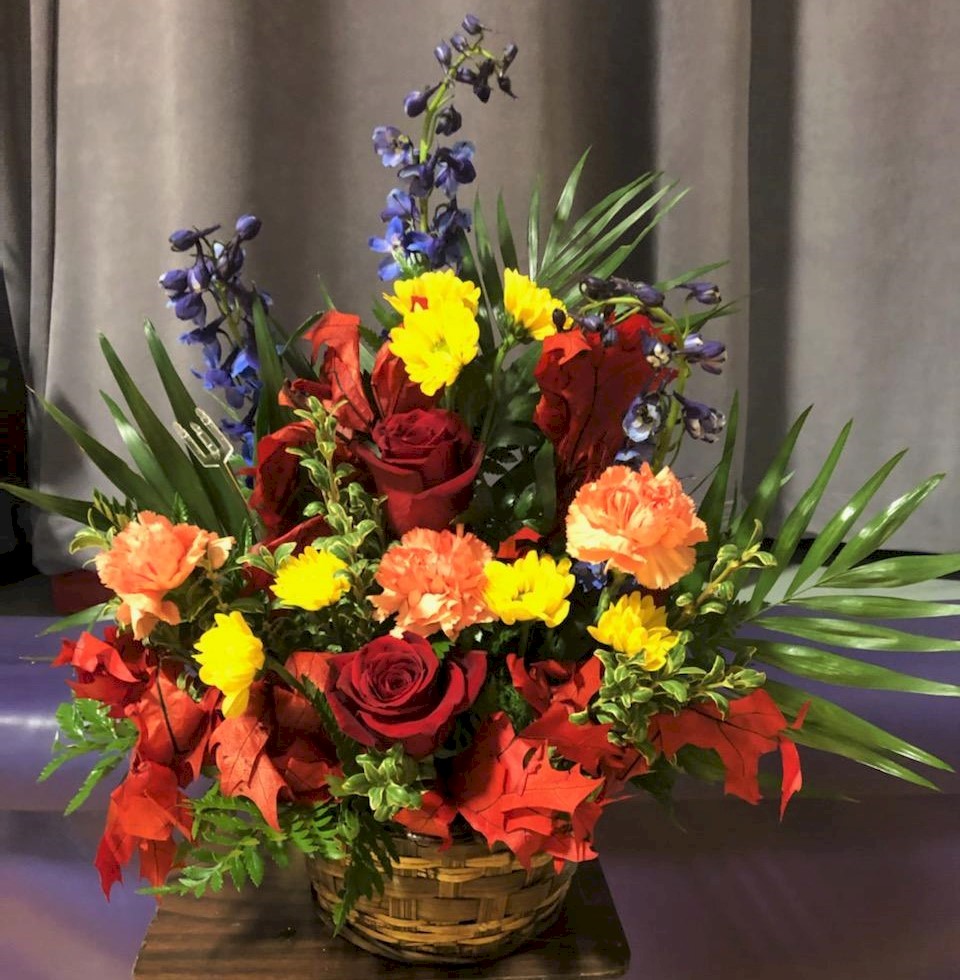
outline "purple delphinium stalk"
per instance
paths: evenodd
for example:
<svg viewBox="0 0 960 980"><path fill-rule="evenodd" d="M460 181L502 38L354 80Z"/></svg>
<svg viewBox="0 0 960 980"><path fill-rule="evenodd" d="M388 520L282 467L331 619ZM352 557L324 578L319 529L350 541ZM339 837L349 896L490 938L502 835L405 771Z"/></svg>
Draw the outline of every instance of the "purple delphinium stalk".
<svg viewBox="0 0 960 980"><path fill-rule="evenodd" d="M267 307L271 302L268 293L246 284L240 277L246 254L241 244L256 237L261 227L261 220L251 213L239 217L235 226L235 237L225 242L211 241L209 237L219 226L178 230L170 236L171 249L176 252L194 252L190 267L170 270L160 277L159 284L168 294L168 302L178 319L192 323L195 327L179 336L182 343L200 346L205 369L192 371L207 390L213 391L233 414L221 420L221 428L237 445L239 453L248 465L253 461L253 426L261 387L253 321L253 308L257 298ZM208 320L208 301L212 303L218 315Z"/></svg>
<svg viewBox="0 0 960 980"><path fill-rule="evenodd" d="M437 137L450 136L460 130L463 119L453 104L456 84L468 85L483 103L491 97L491 81L495 76L499 89L510 96L514 96L507 72L517 53L516 44L508 43L501 57L495 59L484 47L485 27L474 14L465 15L460 32L437 44L433 53L443 73L441 81L413 90L404 98L403 107L407 118L423 118L421 137L417 141L394 126L377 126L373 133L374 148L384 165L396 169L402 186L391 191L381 219L388 223L383 235L370 236L368 247L384 256L377 271L381 279L390 280L427 270L448 267L459 271L462 254L461 235L471 227L472 215L457 205L458 190L476 179L473 144L463 139L448 146L437 145ZM437 189L447 198L447 203L434 208L429 199Z"/></svg>

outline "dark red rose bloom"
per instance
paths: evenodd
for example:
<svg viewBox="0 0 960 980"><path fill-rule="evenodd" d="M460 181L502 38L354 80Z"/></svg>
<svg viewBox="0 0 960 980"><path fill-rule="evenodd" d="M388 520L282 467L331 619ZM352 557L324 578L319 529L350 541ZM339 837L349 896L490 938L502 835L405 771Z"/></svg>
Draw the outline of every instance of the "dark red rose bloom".
<svg viewBox="0 0 960 980"><path fill-rule="evenodd" d="M248 503L260 516L269 537L282 535L301 522L303 508L309 499L309 479L300 466L300 458L287 452L287 448L298 448L314 443L314 427L309 422L302 421L289 424L261 439L257 446L257 464L254 471L254 486Z"/></svg>
<svg viewBox="0 0 960 980"><path fill-rule="evenodd" d="M582 484L597 477L613 460L625 440L622 421L633 399L638 395L657 388L675 375L668 369L655 369L648 363L643 350L644 336L661 336L649 319L636 313L616 325L616 342L605 347L599 333L573 330L546 338L535 375L542 392L533 420L555 446L558 501L558 520L562 520L573 497Z"/></svg>
<svg viewBox="0 0 960 980"><path fill-rule="evenodd" d="M399 536L416 526L440 531L471 503L473 483L479 471L483 455L483 446L474 440L463 422L455 414L439 409L417 409L388 417L373 428L372 437L379 454L364 446L355 446L356 456L371 472L379 493L386 497L386 514L392 530Z"/></svg>
<svg viewBox="0 0 960 980"><path fill-rule="evenodd" d="M465 710L474 702L486 677L486 655L480 651L450 654L441 662L426 639L407 631L401 638L386 636L375 639L356 652L330 657L325 691L337 722L345 734L364 745L384 750L399 741L407 753L418 758L431 754L451 731L454 717Z"/></svg>
<svg viewBox="0 0 960 980"><path fill-rule="evenodd" d="M510 653L507 657L507 665L514 685L537 713L542 714L554 704L563 704L573 711L583 711L599 689L603 664L592 656L582 663L544 660L526 666L522 657Z"/></svg>
<svg viewBox="0 0 960 980"><path fill-rule="evenodd" d="M371 388L375 404L380 417L386 418L395 414L408 412L417 409L430 409L436 404L437 395L426 395L418 385L410 380L403 362L390 351L389 344L383 344L378 353L371 374Z"/></svg>
<svg viewBox="0 0 960 980"><path fill-rule="evenodd" d="M115 626L106 628L103 641L88 632L84 632L77 641L64 640L59 654L52 666L72 665L76 672L76 680L67 682L77 696L100 701L110 707L110 717L123 718L126 706L137 702L156 674L156 656L129 633L120 633Z"/></svg>

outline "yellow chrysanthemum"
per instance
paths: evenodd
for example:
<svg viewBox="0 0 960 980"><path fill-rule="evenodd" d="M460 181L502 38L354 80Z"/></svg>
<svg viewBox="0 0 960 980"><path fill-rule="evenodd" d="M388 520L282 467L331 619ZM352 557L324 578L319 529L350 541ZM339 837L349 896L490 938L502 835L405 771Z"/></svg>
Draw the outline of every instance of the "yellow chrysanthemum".
<svg viewBox="0 0 960 980"><path fill-rule="evenodd" d="M614 605L602 613L596 627L588 627L588 632L601 643L628 657L642 656L642 662L645 669L652 671L658 670L665 664L667 655L679 640L678 634L667 628L665 608L656 606L651 596L634 592L620 598Z"/></svg>
<svg viewBox="0 0 960 980"><path fill-rule="evenodd" d="M346 563L331 553L308 546L297 556L288 558L278 569L272 589L277 598L287 605L311 611L316 611L336 603L350 588L350 581L346 574L348 567Z"/></svg>
<svg viewBox="0 0 960 980"><path fill-rule="evenodd" d="M487 581L484 598L493 615L507 625L525 621L540 620L550 627L558 626L568 615L570 604L567 598L574 587L575 579L569 571L571 562L565 558L558 562L550 555L541 556L531 551L511 564L495 561L487 563L484 570Z"/></svg>
<svg viewBox="0 0 960 980"><path fill-rule="evenodd" d="M262 642L253 634L241 613L236 611L228 614L215 613L215 625L206 631L194 645L200 654L194 658L200 665L199 676L201 681L222 691L225 696L221 709L224 716L229 718L240 715L245 711L249 698L249 689L257 673L264 666L265 656Z"/></svg>
<svg viewBox="0 0 960 980"><path fill-rule="evenodd" d="M425 306L428 308L451 302L462 303L473 315L477 312L481 289L473 283L459 279L451 269L436 271L429 271L411 279L397 280L394 285L394 295L383 294L386 301L399 313L404 316L414 310Z"/></svg>
<svg viewBox="0 0 960 980"><path fill-rule="evenodd" d="M535 339L540 341L558 332L553 319L554 310L560 309L567 313L564 304L550 293L548 289L540 287L528 277L513 269L504 269L504 305L507 313Z"/></svg>
<svg viewBox="0 0 960 980"><path fill-rule="evenodd" d="M390 332L390 351L402 361L411 380L418 384L425 394L433 395L441 388L454 382L463 367L471 362L479 352L479 328L475 317L469 308L458 300L447 300L436 304L417 308L405 315L403 324Z"/></svg>

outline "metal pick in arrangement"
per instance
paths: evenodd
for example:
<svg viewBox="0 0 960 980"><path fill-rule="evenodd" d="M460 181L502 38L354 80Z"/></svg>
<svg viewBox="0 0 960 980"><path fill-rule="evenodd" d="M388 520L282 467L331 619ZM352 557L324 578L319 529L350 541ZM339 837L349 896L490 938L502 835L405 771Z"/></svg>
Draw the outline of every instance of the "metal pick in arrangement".
<svg viewBox="0 0 960 980"><path fill-rule="evenodd" d="M197 408L195 412L198 422L190 422L192 433L178 422L173 423L174 432L190 453L205 469L223 468L246 506L246 498L234 472L229 463L235 452L229 440L214 421L204 410Z"/></svg>

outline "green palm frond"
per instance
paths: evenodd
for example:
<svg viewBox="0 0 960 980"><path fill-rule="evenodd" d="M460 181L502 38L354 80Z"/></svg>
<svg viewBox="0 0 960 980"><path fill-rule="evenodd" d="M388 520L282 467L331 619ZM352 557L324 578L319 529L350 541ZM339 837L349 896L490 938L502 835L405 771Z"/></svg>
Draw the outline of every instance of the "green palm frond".
<svg viewBox="0 0 960 980"><path fill-rule="evenodd" d="M852 530L904 454L900 452L882 465L822 526L796 570L788 568L825 495L852 429L848 422L839 433L817 473L787 515L770 548L776 565L741 575L755 575L752 593L733 610L737 625L752 624L750 637L738 636L723 643L739 660L772 667L801 679L836 685L952 697L960 696L960 685L934 681L868 662L862 652L960 652L960 639L929 635L920 629L896 629L867 620L918 620L959 614L958 606L857 592L897 588L960 571L960 554L903 556L870 561L871 556L905 523L943 479L933 475L882 508L851 536ZM789 717L810 701L811 711L801 730L790 735L798 743L833 752L921 786L932 786L928 780L892 757L899 756L936 768L949 769L943 762L833 704L782 681L768 681L766 688ZM700 510L711 536L700 564L708 563L716 549L728 541L743 547L756 522L767 522L789 477L790 461L810 409L798 418L746 505L724 522L723 509L735 441L735 426L728 431L722 459ZM778 605L770 599L783 579L787 583ZM791 606L803 610L806 615L791 615Z"/></svg>

